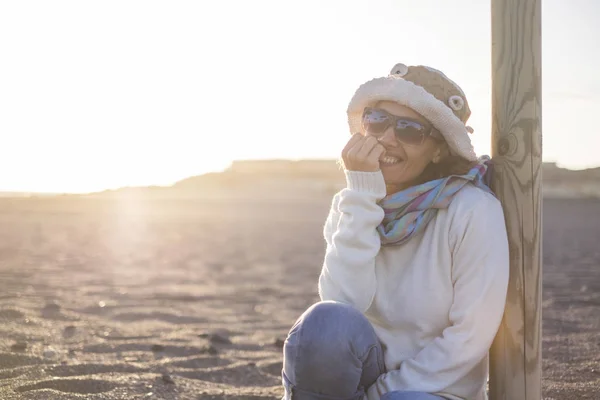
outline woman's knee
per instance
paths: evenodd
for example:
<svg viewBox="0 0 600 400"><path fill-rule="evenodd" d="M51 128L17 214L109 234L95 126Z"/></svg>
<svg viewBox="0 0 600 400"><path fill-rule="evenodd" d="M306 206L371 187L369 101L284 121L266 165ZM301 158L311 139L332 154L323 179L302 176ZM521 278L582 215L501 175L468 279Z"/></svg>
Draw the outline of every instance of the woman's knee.
<svg viewBox="0 0 600 400"><path fill-rule="evenodd" d="M303 332L305 337L309 337L314 340L325 339L332 339L341 335L348 335L352 331L358 329L363 329L370 326L370 324L364 315L355 308L350 305L343 303L331 301L323 301L314 304L305 311L299 319L300 323L303 327Z"/></svg>
<svg viewBox="0 0 600 400"><path fill-rule="evenodd" d="M362 372L362 358L371 346L371 341L376 342L376 335L365 334L364 329L374 330L368 321L361 312L349 305L337 302L326 301L317 303L308 308L298 319L290 331L284 345L284 376L294 385L317 387L340 384L338 382L348 382L349 386L358 387ZM363 343L368 338L369 343Z"/></svg>
<svg viewBox="0 0 600 400"><path fill-rule="evenodd" d="M290 331L285 345L301 345L311 349L311 352L322 355L328 351L338 351L336 345L343 346L347 346L348 339L355 330L372 329L369 322L360 311L350 305L338 302L328 301L325 301L316 303L307 309L298 319Z"/></svg>

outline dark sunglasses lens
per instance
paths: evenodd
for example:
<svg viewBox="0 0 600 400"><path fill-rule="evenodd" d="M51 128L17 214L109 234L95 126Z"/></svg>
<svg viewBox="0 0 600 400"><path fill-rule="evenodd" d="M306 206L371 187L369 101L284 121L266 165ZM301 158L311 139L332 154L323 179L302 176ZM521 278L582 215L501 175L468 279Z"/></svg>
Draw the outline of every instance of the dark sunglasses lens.
<svg viewBox="0 0 600 400"><path fill-rule="evenodd" d="M388 115L377 110L366 110L363 116L363 128L367 131L373 133L383 133L389 124L389 119Z"/></svg>
<svg viewBox="0 0 600 400"><path fill-rule="evenodd" d="M408 120L404 120L400 119L402 120L398 120L395 128L395 132L398 139L404 143L417 145L422 143L425 134L426 128L418 122Z"/></svg>

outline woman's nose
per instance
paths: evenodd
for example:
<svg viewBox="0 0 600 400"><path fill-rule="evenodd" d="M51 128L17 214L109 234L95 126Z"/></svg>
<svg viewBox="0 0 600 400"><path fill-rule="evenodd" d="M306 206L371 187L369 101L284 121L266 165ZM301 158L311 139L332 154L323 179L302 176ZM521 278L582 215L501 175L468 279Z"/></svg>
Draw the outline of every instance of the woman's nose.
<svg viewBox="0 0 600 400"><path fill-rule="evenodd" d="M380 137L379 135L379 142L383 144L385 146L394 147L398 145L396 136L395 135L394 128L390 126L384 132Z"/></svg>

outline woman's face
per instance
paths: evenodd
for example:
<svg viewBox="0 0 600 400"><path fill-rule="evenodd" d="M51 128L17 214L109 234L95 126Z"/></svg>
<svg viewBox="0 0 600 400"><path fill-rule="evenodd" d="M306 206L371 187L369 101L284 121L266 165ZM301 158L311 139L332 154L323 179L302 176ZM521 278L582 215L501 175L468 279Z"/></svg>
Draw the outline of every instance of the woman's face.
<svg viewBox="0 0 600 400"><path fill-rule="evenodd" d="M421 174L429 163L440 155L442 146L434 139L428 137L419 145L409 145L402 142L397 139L394 132L394 127L390 126L383 134L379 135L379 142L384 146L386 150L380 161L380 167L384 177L388 190L388 194L394 193L412 186L415 181ZM394 102L386 101L380 101L375 107L383 109L389 113L399 117L404 117L418 121L426 126L432 125L423 117L412 109ZM368 135L368 131L362 133Z"/></svg>

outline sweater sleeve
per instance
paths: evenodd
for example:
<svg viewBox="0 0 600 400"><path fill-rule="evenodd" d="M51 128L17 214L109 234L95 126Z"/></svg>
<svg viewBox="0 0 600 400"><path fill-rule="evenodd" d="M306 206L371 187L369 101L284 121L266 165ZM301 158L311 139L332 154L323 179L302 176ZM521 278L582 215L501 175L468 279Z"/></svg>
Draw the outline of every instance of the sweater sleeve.
<svg viewBox="0 0 600 400"><path fill-rule="evenodd" d="M500 202L487 196L485 200L478 202L460 222L458 229L450 232L449 239L453 257L452 278L454 297L449 314L450 325L442 331L441 336L434 339L412 358L401 362L399 369L382 374L367 392L369 398L376 398L389 391L398 390L412 390L434 393L442 391L467 375L487 354L500 324L504 312L509 274L509 254L508 241L503 211Z"/></svg>
<svg viewBox="0 0 600 400"><path fill-rule="evenodd" d="M323 266L319 279L318 289L321 300L333 300L352 305L364 313L371 305L376 289L375 258L380 249L380 238L376 229L383 219L384 211L377 202L387 194L382 172L345 171L347 187L335 195L324 229L326 248Z"/></svg>

